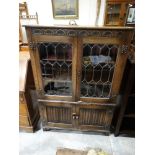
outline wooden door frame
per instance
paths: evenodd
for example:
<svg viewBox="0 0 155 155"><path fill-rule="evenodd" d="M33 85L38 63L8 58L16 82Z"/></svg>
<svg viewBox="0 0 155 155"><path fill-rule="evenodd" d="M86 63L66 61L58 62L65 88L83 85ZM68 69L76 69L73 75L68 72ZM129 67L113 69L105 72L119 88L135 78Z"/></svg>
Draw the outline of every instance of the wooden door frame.
<svg viewBox="0 0 155 155"><path fill-rule="evenodd" d="M104 24L102 25L109 25L110 27L110 25L105 23L107 23L107 10L108 4L120 4L121 5L120 9L119 18L118 22L119 24L113 26L123 26L125 23L126 18L125 17L122 21L121 18L123 18L125 11L125 5L130 3L133 4L134 4L134 0L116 0L118 1L114 0L108 0L104 3L106 4L105 7L104 20Z"/></svg>
<svg viewBox="0 0 155 155"><path fill-rule="evenodd" d="M120 17L122 7L121 3L123 2L115 1L116 2L111 2L107 1L106 3L105 10L104 23L104 25L109 26L120 26ZM119 24L114 25L112 24L107 24L108 19L107 18L108 13L106 12L108 12L107 8L108 10L108 5L112 5L113 4L120 4L119 18L118 22Z"/></svg>
<svg viewBox="0 0 155 155"><path fill-rule="evenodd" d="M50 36L46 35L42 36L43 35L38 35L36 36L32 36L32 39L34 43L43 42L59 42L68 43L72 44L72 96L53 95L46 95L44 92L43 83L41 73L41 68L36 66L40 66L40 61L38 48L36 48L33 50L31 52L33 56L31 57L35 57L34 58L33 62L34 61L36 69L36 73L37 79L35 83L36 83L36 88L39 93L38 92L38 97L42 99L55 100L73 101L75 101L76 91L75 92L76 86L76 77L77 79L76 72L76 68L77 46L77 39L76 37L60 36Z"/></svg>
<svg viewBox="0 0 155 155"><path fill-rule="evenodd" d="M121 82L124 70L124 69L128 55L129 54L123 53L121 51L122 46L126 46L126 44L129 46L131 38L131 32L127 32L123 35L127 35L129 37L125 39L125 36L123 39L115 38L97 37L88 37L78 38L78 55L77 61L78 59L77 68L77 82L76 97L77 101L79 100L83 102L100 103L106 103L115 102L117 95L118 95ZM104 98L84 97L80 97L80 90L82 71L82 59L83 47L83 43L87 43L108 44L116 44L120 47L118 47L117 59L116 57L115 68L114 70L112 84L110 92L110 98ZM79 61L80 59L80 63Z"/></svg>

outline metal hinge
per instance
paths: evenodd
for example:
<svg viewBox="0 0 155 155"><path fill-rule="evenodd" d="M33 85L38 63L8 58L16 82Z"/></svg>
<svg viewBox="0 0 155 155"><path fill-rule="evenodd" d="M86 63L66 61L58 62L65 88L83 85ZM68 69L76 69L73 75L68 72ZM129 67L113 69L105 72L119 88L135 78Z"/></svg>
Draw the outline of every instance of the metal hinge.
<svg viewBox="0 0 155 155"><path fill-rule="evenodd" d="M121 53L124 54L126 54L128 51L128 45L122 45L121 49Z"/></svg>
<svg viewBox="0 0 155 155"><path fill-rule="evenodd" d="M30 42L29 45L30 49L32 50L36 50L37 44L34 42Z"/></svg>

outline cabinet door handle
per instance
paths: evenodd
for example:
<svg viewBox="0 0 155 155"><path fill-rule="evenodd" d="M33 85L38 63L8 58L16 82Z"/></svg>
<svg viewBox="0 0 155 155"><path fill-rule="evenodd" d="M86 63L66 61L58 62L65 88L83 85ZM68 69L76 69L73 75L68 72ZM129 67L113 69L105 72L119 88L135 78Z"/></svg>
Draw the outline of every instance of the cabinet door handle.
<svg viewBox="0 0 155 155"><path fill-rule="evenodd" d="M79 71L78 71L78 75L77 73L79 80L81 76L81 72Z"/></svg>
<svg viewBox="0 0 155 155"><path fill-rule="evenodd" d="M79 117L80 116L76 115L76 119L79 119Z"/></svg>
<svg viewBox="0 0 155 155"><path fill-rule="evenodd" d="M79 115L75 114L77 113L72 113L72 118L75 119L79 119Z"/></svg>
<svg viewBox="0 0 155 155"><path fill-rule="evenodd" d="M72 118L75 119L76 119L76 113L72 113Z"/></svg>

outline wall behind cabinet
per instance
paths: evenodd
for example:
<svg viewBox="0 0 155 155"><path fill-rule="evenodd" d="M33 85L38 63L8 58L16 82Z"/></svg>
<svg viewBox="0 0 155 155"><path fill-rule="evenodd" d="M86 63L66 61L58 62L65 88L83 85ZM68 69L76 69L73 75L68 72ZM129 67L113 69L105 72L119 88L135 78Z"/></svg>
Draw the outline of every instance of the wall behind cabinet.
<svg viewBox="0 0 155 155"><path fill-rule="evenodd" d="M60 24L67 24L68 26L69 20L59 20L53 19L52 8L51 0L19 0L19 3L26 2L27 2L28 7L29 11L29 15L34 14L37 12L39 17L39 24L42 25ZM97 0L79 0L79 19L76 20L77 24L80 25L90 25L90 26L95 24L96 16L96 8ZM101 0L101 8L100 12L98 25L102 25L104 23L103 19L105 7L105 1L107 0Z"/></svg>

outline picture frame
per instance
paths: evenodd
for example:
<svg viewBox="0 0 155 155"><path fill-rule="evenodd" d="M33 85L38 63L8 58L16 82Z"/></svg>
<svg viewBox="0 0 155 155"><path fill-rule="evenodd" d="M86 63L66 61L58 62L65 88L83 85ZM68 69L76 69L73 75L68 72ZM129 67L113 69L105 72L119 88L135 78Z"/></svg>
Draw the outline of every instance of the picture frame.
<svg viewBox="0 0 155 155"><path fill-rule="evenodd" d="M134 26L135 24L135 6L129 6L127 11L126 24L128 26Z"/></svg>
<svg viewBox="0 0 155 155"><path fill-rule="evenodd" d="M77 0L50 0L52 1L53 17L55 19L77 19L79 18L79 14L78 16L79 12L78 10L79 8L79 1Z"/></svg>

